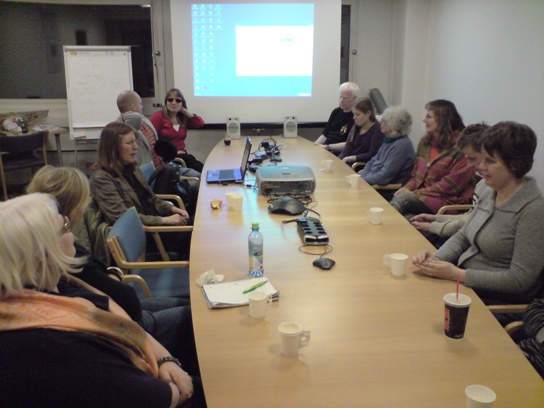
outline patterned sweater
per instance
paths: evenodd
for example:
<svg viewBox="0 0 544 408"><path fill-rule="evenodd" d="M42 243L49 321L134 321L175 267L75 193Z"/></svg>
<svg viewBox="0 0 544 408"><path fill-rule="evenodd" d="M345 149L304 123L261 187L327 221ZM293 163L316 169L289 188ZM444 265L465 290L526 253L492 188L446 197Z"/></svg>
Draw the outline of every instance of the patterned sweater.
<svg viewBox="0 0 544 408"><path fill-rule="evenodd" d="M454 147L442 151L438 157L430 162L430 145L425 146L421 140L417 150L417 155L411 178L404 187L413 192L417 198L435 213L444 205L459 204L470 204L472 199L475 183L476 185L475 171L468 166L465 156Z"/></svg>

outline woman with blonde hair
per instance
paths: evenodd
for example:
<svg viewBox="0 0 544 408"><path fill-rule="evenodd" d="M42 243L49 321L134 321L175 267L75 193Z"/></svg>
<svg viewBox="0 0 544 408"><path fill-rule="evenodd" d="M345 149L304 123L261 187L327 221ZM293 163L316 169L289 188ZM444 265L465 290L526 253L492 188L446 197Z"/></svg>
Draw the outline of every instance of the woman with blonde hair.
<svg viewBox="0 0 544 408"><path fill-rule="evenodd" d="M193 375L199 375L199 371L192 325L191 311L188 299L178 298L154 298L140 300L132 287L122 283L120 274L114 269L110 269L100 260L76 242L74 245L77 257L84 257L87 261L82 265L82 269L76 276L88 284L108 295L127 312L131 319L135 321L163 345L177 358L182 362L183 367ZM79 169L68 167L54 167L49 165L42 168L35 174L27 189L29 193L41 192L50 194L57 200L60 214L67 216L67 222L72 225L78 225L89 200L90 194L88 178Z"/></svg>
<svg viewBox="0 0 544 408"><path fill-rule="evenodd" d="M108 297L70 278L66 272L75 272L83 260L74 257L73 235L70 231L68 218L59 214L54 198L46 194L34 193L0 203L0 310L0 342L2 346L0 357L0 394L9 397L9 406L56 406L177 407L193 395L192 381L188 374L172 361L167 350L135 323L131 322L125 312Z"/></svg>

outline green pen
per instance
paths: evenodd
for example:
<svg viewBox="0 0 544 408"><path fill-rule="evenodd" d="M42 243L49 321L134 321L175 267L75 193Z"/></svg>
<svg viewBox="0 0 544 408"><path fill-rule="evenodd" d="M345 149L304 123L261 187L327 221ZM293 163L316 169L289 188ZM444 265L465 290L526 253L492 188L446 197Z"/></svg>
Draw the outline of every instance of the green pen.
<svg viewBox="0 0 544 408"><path fill-rule="evenodd" d="M249 288L243 291L243 294L246 294L253 291L254 290L264 285L269 281L266 280L264 281L252 286Z"/></svg>

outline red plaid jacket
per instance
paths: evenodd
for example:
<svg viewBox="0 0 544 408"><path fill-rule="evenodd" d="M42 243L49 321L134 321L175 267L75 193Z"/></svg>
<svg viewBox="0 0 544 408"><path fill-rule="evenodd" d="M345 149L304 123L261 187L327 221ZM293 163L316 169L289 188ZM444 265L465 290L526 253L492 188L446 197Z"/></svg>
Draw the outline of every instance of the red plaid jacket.
<svg viewBox="0 0 544 408"><path fill-rule="evenodd" d="M431 145L426 146L420 141L417 150L417 155L415 164L411 174L411 178L404 187L415 193L416 197L435 213L444 205L459 204L471 204L474 188L477 182L474 169L469 168L466 160L463 154L454 147L443 150L436 159L430 162L430 155Z"/></svg>

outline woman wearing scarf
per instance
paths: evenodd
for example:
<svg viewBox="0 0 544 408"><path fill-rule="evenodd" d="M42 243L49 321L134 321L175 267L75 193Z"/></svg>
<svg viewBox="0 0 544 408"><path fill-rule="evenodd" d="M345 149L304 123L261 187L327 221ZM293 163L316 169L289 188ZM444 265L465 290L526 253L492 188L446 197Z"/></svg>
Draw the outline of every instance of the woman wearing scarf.
<svg viewBox="0 0 544 408"><path fill-rule="evenodd" d="M0 311L0 342L3 348L0 358L0 393L11 407L45 406L70 406L91 407L104 406L127 407L179 407L192 396L193 388L191 379L163 347L128 317L118 305L103 294L73 278L67 277L67 272L77 272L84 259L74 257L75 252L69 219L59 214L55 200L47 194L35 193L0 203Z"/></svg>

